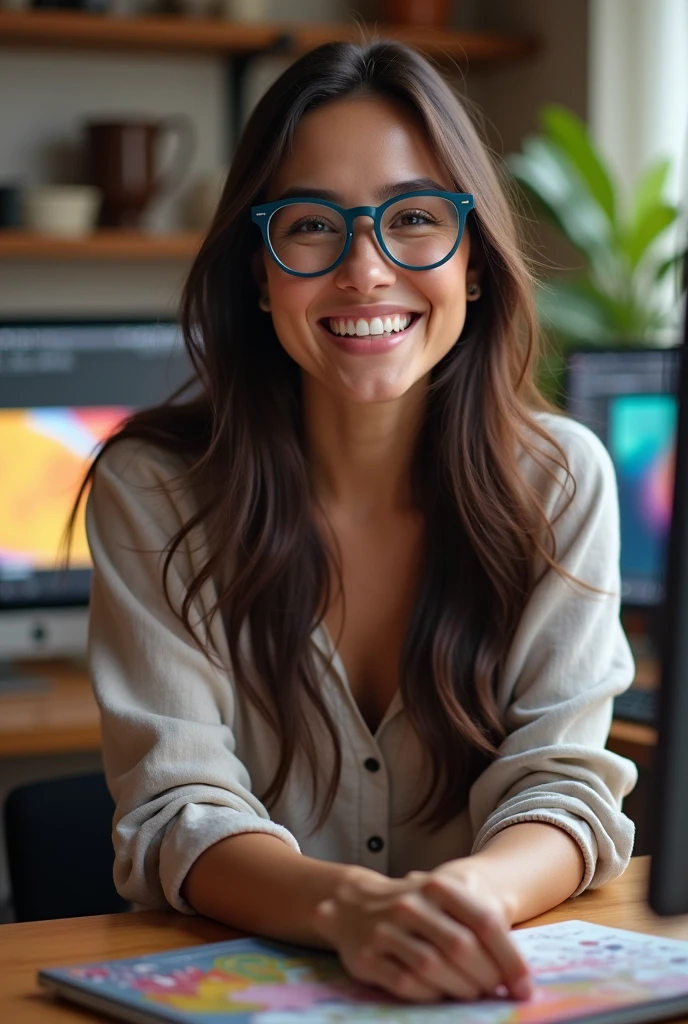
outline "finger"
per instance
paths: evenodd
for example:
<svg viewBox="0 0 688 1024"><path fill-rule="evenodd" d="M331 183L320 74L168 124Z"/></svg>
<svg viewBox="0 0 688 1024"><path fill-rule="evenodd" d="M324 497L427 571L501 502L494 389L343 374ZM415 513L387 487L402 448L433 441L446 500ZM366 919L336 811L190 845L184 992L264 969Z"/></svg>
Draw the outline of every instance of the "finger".
<svg viewBox="0 0 688 1024"><path fill-rule="evenodd" d="M468 928L430 904L432 910L423 919L421 932L432 944L438 948L449 962L459 968L474 981L481 993L492 993L503 979L496 961Z"/></svg>
<svg viewBox="0 0 688 1024"><path fill-rule="evenodd" d="M527 999L533 991L529 968L510 935L506 924L495 911L485 905L464 889L446 879L430 878L422 890L435 903L471 931L493 958L499 970L500 978L515 999Z"/></svg>
<svg viewBox="0 0 688 1024"><path fill-rule="evenodd" d="M498 966L488 951L484 949L469 929L441 910L432 902L415 894L408 894L398 900L395 909L395 919L404 931L412 930L414 934L426 940L440 951L453 969L458 968L464 977L468 977L476 988L475 998L481 994L492 993L503 980Z"/></svg>
<svg viewBox="0 0 688 1024"><path fill-rule="evenodd" d="M433 1003L441 1000L443 993L438 987L420 979L401 961L388 954L383 953L377 946L369 945L360 951L358 961L351 973L359 980L382 988L397 998L419 1003Z"/></svg>
<svg viewBox="0 0 688 1024"><path fill-rule="evenodd" d="M400 962L412 971L414 976L424 984L429 984L446 996L464 1000L477 1000L481 993L479 985L458 966L449 962L433 945L398 928L388 922L381 922L375 927L374 940L376 949Z"/></svg>

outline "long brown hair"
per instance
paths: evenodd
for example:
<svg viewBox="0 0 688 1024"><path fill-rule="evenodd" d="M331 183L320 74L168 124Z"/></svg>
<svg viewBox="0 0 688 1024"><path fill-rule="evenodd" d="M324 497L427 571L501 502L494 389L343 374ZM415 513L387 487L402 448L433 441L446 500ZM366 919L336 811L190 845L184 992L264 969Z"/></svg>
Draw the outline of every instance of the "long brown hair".
<svg viewBox="0 0 688 1024"><path fill-rule="evenodd" d="M262 97L242 134L217 213L187 279L180 312L185 341L201 385L201 397L136 413L100 453L124 438L138 438L187 455L188 468L177 483L203 494L197 514L168 542L162 580L165 591L172 558L190 532L202 528L208 547L208 559L189 587L178 615L209 658L214 654L189 621L195 599L209 578L217 584L216 608L224 622L235 680L273 726L281 747L277 771L263 799L271 803L283 789L296 753L306 755L317 790L318 758L306 708L310 703L327 726L335 754L334 771L327 783L321 824L334 800L342 764L336 728L321 694L322 663L317 661L310 635L330 604L332 568L337 579L337 557L316 527L305 448L299 369L281 347L269 317L258 311L258 287L250 266L261 242L248 211L262 199L303 115L327 102L364 93L392 99L418 118L434 151L458 190L473 193L476 207L470 224L471 244L481 246L485 260L481 301L469 304L465 328L451 351L433 371L416 460L417 501L426 519L425 563L400 663L400 685L406 712L428 755L431 775L426 797L416 810L432 828L447 822L464 807L469 785L496 755L504 730L494 694L513 635L539 574L556 565L553 531L538 496L521 471L520 455L536 459L549 475L571 481L563 452L532 415L541 403L533 382L537 335L530 274L519 249L514 221L499 175L463 106L433 67L413 49L394 42L325 44L296 61ZM247 626L251 640L250 659L239 641ZM81 493L94 476L96 457Z"/></svg>

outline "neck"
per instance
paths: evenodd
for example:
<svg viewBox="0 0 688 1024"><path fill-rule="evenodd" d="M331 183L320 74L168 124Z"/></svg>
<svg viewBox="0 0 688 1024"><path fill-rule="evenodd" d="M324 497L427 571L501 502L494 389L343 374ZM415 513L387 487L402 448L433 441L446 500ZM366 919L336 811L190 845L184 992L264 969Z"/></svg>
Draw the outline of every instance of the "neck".
<svg viewBox="0 0 688 1024"><path fill-rule="evenodd" d="M371 519L413 508L412 469L417 442L426 408L426 381L421 381L398 400L384 403L356 404L337 399L316 381L304 375L303 392L307 451L311 463L316 496L325 507L338 508L359 520Z"/></svg>

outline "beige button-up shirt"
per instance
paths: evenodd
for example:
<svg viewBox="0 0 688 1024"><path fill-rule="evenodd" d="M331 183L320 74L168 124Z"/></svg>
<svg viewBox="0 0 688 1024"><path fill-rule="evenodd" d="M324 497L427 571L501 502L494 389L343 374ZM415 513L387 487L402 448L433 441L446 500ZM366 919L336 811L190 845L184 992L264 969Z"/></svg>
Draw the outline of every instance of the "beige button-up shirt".
<svg viewBox="0 0 688 1024"><path fill-rule="evenodd" d="M339 730L343 759L341 780L333 807L323 827L316 828L309 773L297 757L279 801L268 811L258 797L272 779L278 755L275 734L235 684L220 616L209 626L220 664L209 662L168 607L161 584L161 551L194 509L193 495L168 486L183 467L175 456L136 442L120 443L100 461L88 506L87 527L95 569L91 602L90 653L93 683L101 711L105 772L116 803L114 832L116 885L124 897L140 905L192 912L179 890L195 858L220 839L244 832L268 832L308 856L358 864L395 876L477 852L498 831L523 820L548 822L563 828L579 843L586 865L580 889L601 885L622 872L632 851L633 825L621 811L621 800L636 783L635 765L605 749L615 695L627 688L633 677L633 661L619 621L619 527L615 476L608 454L591 431L563 417L543 414L539 419L564 448L578 486L572 504L556 522L557 558L569 572L605 593L592 594L548 571L531 596L511 645L496 699L508 729L498 757L476 780L453 819L436 833L404 817L425 790L428 767L398 692L374 735L368 730L349 689L345 668L323 627L314 630L313 642L323 658L322 690ZM177 605L205 556L201 536L178 550L170 577L172 596ZM551 517L562 504L561 488L529 460L523 468L539 490ZM214 602L214 585L208 582L194 609L199 620ZM333 761L324 729L319 747L325 778Z"/></svg>

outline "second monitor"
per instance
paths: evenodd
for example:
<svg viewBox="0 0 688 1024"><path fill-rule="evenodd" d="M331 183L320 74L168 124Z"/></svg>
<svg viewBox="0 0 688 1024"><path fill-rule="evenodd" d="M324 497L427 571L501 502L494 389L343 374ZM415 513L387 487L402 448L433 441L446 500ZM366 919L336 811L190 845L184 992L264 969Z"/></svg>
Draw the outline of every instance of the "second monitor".
<svg viewBox="0 0 688 1024"><path fill-rule="evenodd" d="M679 364L679 349L589 351L570 353L567 362L567 413L593 430L607 447L616 470L620 507L622 602L627 607L655 608L663 601L665 558L671 517L677 412L677 392Z"/></svg>

